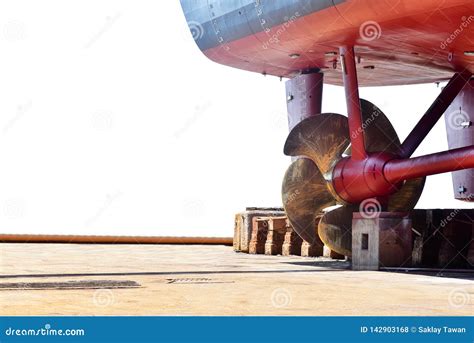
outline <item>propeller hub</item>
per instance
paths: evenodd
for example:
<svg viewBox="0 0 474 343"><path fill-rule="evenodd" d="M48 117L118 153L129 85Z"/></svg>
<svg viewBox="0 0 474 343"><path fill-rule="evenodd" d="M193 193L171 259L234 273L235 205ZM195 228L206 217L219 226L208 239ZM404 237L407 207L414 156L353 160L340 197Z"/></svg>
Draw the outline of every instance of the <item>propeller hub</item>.
<svg viewBox="0 0 474 343"><path fill-rule="evenodd" d="M394 184L388 181L384 175L384 168L387 162L397 158L396 155L385 152L370 153L368 157L362 160L356 160L350 157L343 158L338 162L333 171L332 184L333 188L339 197L348 203L357 203L369 198L380 197L386 197L400 190L403 183Z"/></svg>

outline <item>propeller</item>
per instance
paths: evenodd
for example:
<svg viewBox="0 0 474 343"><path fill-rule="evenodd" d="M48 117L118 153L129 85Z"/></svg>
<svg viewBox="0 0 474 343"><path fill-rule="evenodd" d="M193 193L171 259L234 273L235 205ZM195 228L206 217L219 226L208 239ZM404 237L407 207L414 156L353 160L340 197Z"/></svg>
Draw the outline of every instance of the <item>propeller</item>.
<svg viewBox="0 0 474 343"><path fill-rule="evenodd" d="M311 244L317 241L318 237L316 231L316 219L323 209L336 204L334 198L327 188L326 183L321 173L312 160L305 158L300 158L292 163L286 172L282 188L282 194L285 211L291 224L300 237Z"/></svg>
<svg viewBox="0 0 474 343"><path fill-rule="evenodd" d="M292 156L307 156L310 160L301 158L292 163L284 177L282 189L283 204L290 222L297 233L305 240L311 243L319 237L332 251L351 257L352 233L352 212L363 211L360 204L345 204L339 200L331 186L332 170L342 156L351 154L348 124L347 118L341 115L332 113L326 113L305 119L293 128L288 137L284 149L284 154ZM361 99L361 107L366 151L370 153L381 152L399 154L401 145L398 135L388 119L380 109L369 101ZM417 179L406 181L398 191L386 199L387 210L393 212L406 212L414 208L422 193L425 181L425 176ZM326 212L316 226L316 218L323 209L338 203L343 206Z"/></svg>
<svg viewBox="0 0 474 343"><path fill-rule="evenodd" d="M305 156L311 159L319 169L326 180L330 180L330 174L335 165L338 161L350 142L349 137L349 131L347 118L341 115L332 113L325 113L305 119L296 125L291 131L286 141L284 148L285 155L294 156Z"/></svg>

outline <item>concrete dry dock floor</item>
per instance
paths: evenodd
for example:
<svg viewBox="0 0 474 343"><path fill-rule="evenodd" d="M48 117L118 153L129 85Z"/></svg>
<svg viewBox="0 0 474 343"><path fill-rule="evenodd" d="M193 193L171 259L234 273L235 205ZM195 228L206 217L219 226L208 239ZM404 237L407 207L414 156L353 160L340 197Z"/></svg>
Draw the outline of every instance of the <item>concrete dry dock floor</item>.
<svg viewBox="0 0 474 343"><path fill-rule="evenodd" d="M439 277L416 274L381 272L356 272L347 269L347 262L315 258L251 255L233 252L231 247L220 246L178 245L84 245L62 244L0 244L0 315L375 315L474 315L474 274L458 274L453 277ZM104 288L114 284L140 286L129 288ZM75 290L65 287L74 284Z"/></svg>

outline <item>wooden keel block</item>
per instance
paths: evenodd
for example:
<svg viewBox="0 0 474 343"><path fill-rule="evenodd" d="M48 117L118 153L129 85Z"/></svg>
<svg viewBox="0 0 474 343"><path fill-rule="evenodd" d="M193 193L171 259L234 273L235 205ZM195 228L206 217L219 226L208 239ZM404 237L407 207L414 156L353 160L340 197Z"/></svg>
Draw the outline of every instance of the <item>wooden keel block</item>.
<svg viewBox="0 0 474 343"><path fill-rule="evenodd" d="M268 235L269 219L266 217L254 217L252 223L252 231L251 238L249 246L249 254L265 254L265 243Z"/></svg>
<svg viewBox="0 0 474 343"><path fill-rule="evenodd" d="M265 246L265 255L275 255L282 254L282 247L286 231L286 217L274 217L272 218L268 218L268 231Z"/></svg>
<svg viewBox="0 0 474 343"><path fill-rule="evenodd" d="M299 236L293 229L289 223L288 218L287 220L286 229L284 241L282 248L282 255L286 256L293 255L301 255L301 246L303 241L302 240Z"/></svg>

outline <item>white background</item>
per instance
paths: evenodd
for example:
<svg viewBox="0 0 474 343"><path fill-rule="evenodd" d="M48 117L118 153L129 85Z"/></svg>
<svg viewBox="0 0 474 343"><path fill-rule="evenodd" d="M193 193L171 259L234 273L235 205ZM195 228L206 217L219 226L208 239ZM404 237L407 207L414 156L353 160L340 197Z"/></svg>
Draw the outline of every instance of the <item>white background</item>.
<svg viewBox="0 0 474 343"><path fill-rule="evenodd" d="M0 8L0 233L124 234L138 235L232 236L234 214L248 206L280 206L280 182L290 161L281 153L287 132L284 83L273 77L266 77L215 64L204 57L193 42L178 1L87 0L83 1L1 1ZM435 85L361 89L361 96L377 104L390 118L403 140L440 91ZM419 208L473 206L453 200L450 174L429 177ZM440 122L415 155L425 154L447 149L444 121ZM327 85L324 91L324 111L346 114L343 89Z"/></svg>

